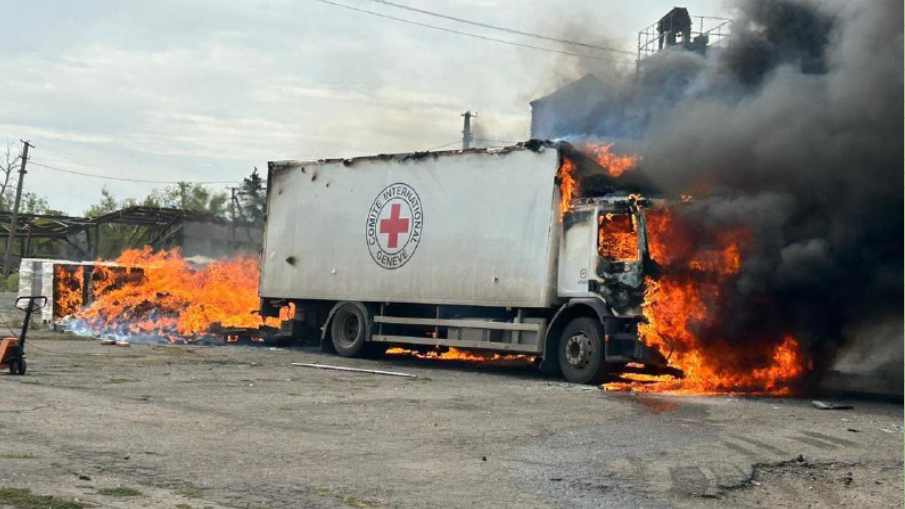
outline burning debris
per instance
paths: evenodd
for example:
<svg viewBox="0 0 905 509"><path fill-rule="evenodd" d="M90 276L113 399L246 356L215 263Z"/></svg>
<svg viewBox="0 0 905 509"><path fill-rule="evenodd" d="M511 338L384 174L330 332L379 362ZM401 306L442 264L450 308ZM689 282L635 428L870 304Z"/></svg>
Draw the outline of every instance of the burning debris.
<svg viewBox="0 0 905 509"><path fill-rule="evenodd" d="M71 316L80 311L84 304L84 289L85 277L83 266L69 266L60 264L54 266L53 278L56 282L55 287L55 296L53 304L53 316L58 317Z"/></svg>
<svg viewBox="0 0 905 509"><path fill-rule="evenodd" d="M263 319L256 313L258 269L256 260L249 256L238 256L225 260L218 260L197 268L175 251L152 252L150 248L125 251L115 262L115 266L94 266L94 300L84 308L75 293L76 274L66 273L58 277L56 291L64 306L74 317L68 328L74 332L87 335L175 342L187 342L216 339L224 335L223 331L238 329L257 329L263 326L279 327L279 318Z"/></svg>
<svg viewBox="0 0 905 509"><path fill-rule="evenodd" d="M122 282L126 275L126 270L110 262L87 262L62 260L23 258L20 264L19 279L19 296L41 295L46 296L52 304L41 309L40 319L45 323L65 327L75 314L92 303L96 297L104 293L109 289Z"/></svg>

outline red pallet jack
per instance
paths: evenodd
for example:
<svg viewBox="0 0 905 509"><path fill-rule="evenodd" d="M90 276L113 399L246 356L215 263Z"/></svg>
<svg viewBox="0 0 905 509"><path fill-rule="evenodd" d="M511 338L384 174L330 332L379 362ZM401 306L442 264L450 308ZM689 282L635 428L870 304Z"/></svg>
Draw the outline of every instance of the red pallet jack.
<svg viewBox="0 0 905 509"><path fill-rule="evenodd" d="M0 370L8 366L10 374L15 375L25 375L27 368L24 346L32 312L46 306L48 299L44 296L23 296L16 299L16 307L19 307L19 303L24 300L28 302L26 307L24 308L25 316L19 338L11 337L7 337L0 340ZM36 304L40 300L40 305Z"/></svg>

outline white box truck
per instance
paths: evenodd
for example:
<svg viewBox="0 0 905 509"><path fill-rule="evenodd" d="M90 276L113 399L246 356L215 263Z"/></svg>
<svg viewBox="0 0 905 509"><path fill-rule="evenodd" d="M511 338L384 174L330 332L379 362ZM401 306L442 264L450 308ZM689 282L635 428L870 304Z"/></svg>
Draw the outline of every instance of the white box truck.
<svg viewBox="0 0 905 509"><path fill-rule="evenodd" d="M316 336L325 347L343 356L365 356L384 350L390 345L449 347L536 356L543 371L562 373L570 382L601 383L610 371L632 363L663 365L664 358L637 339L644 271L648 264L644 201L605 177L607 173L568 144L532 141L505 148L387 155L349 159L270 162L268 175L267 216L260 280L261 314L275 317L282 306L294 303L296 331ZM568 159L582 176L599 177L596 185L583 185L586 194L563 208L560 185L562 164ZM628 255L608 258L602 226L623 224L632 246ZM587 196L588 190L598 189L600 196Z"/></svg>

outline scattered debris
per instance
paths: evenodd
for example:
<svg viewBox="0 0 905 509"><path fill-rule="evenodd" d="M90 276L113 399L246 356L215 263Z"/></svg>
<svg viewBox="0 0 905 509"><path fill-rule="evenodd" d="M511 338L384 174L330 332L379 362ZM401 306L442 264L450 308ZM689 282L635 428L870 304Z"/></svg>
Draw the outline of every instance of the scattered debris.
<svg viewBox="0 0 905 509"><path fill-rule="evenodd" d="M364 369L338 366L318 364L308 363L290 363L291 365L296 366L313 368L331 370L354 372L377 374L381 375L402 377L409 378L417 378L415 374L377 370Z"/></svg>
<svg viewBox="0 0 905 509"><path fill-rule="evenodd" d="M836 403L813 400L811 403L815 408L823 410L851 410L855 408L849 404Z"/></svg>
<svg viewBox="0 0 905 509"><path fill-rule="evenodd" d="M853 473L850 471L844 475L842 479L846 486L849 486L853 481Z"/></svg>

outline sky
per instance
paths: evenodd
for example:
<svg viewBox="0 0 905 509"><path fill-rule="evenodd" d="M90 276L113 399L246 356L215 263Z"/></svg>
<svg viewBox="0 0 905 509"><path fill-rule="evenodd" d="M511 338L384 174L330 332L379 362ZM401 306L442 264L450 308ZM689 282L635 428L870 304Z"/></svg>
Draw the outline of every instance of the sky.
<svg viewBox="0 0 905 509"><path fill-rule="evenodd" d="M587 50L438 19L365 0L330 0L336 3L465 32L553 49L588 53L627 63L611 63L511 46L385 19L312 0L0 0L0 68L7 69L0 83L0 141L17 143L21 138L34 144L24 188L48 199L52 208L78 216L99 199L104 184L119 198L142 197L160 185L91 178L48 169L38 165L121 178L168 181L239 181L256 167L265 173L268 160L344 157L458 146L464 110L477 111L476 127L481 138L509 142L529 138L530 101L587 72L605 74L614 68L633 69L632 55ZM463 0L395 0L401 4L514 29L635 51L638 30L656 21L676 4L672 1L576 0L571 1ZM692 15L731 16L730 9L722 0L685 2ZM229 184L216 184L210 187L221 191Z"/></svg>

